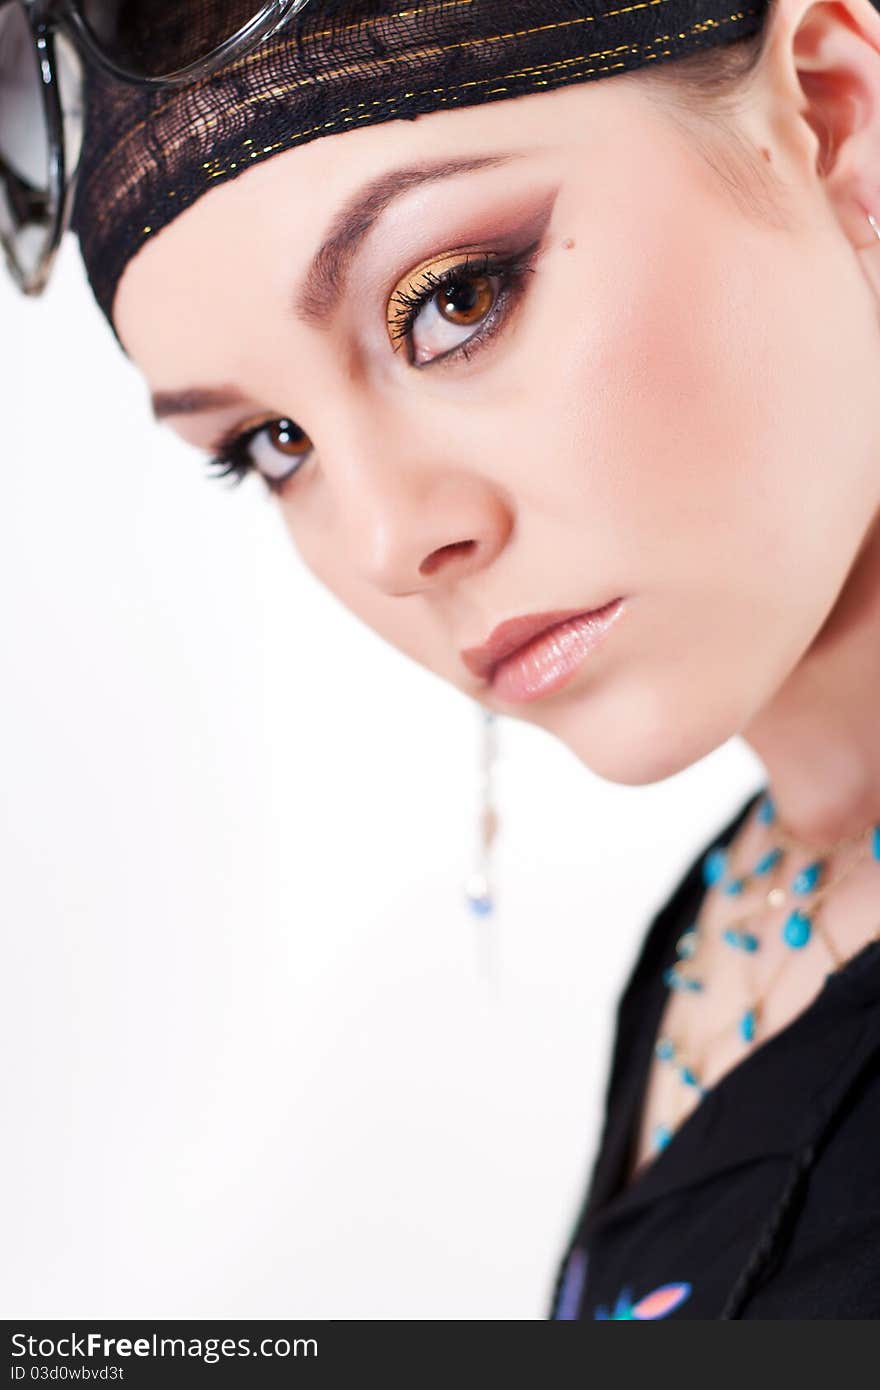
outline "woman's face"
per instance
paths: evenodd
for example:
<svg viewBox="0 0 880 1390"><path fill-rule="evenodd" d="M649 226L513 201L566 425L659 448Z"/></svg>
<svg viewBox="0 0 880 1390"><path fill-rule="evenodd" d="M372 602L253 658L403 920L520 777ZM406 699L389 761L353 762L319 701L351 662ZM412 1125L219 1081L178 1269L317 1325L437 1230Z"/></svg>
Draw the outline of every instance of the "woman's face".
<svg viewBox="0 0 880 1390"><path fill-rule="evenodd" d="M798 663L832 608L879 501L880 351L874 298L798 132L756 105L749 116L758 161L786 181L785 215L758 216L634 75L327 137L275 157L206 194L144 247L125 272L115 305L116 328L175 430L211 454L233 439L232 457L269 477L294 545L317 577L383 638L487 707L535 723L559 737L598 775L626 784L653 782L690 764L742 729ZM597 608L623 599L601 642L550 688L476 676L461 657L504 621L521 615Z"/></svg>

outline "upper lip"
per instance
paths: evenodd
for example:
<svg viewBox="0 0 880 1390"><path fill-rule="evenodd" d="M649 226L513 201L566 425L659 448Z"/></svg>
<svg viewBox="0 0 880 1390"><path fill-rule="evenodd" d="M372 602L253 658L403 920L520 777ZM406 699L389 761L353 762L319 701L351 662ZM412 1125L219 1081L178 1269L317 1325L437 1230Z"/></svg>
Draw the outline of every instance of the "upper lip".
<svg viewBox="0 0 880 1390"><path fill-rule="evenodd" d="M479 678L489 678L498 663L543 632L570 618L579 617L598 610L580 608L524 615L507 620L495 627L484 644L464 649L460 653L463 663L471 673Z"/></svg>

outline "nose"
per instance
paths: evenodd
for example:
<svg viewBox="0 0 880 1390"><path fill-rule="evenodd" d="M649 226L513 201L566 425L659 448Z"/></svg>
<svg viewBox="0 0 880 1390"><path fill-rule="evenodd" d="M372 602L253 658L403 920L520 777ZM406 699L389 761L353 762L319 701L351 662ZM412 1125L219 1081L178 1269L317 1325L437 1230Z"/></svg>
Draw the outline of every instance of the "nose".
<svg viewBox="0 0 880 1390"><path fill-rule="evenodd" d="M490 565L503 548L513 528L512 506L503 489L482 471L463 464L458 466L426 460L401 460L388 448L365 455L362 449L345 465L339 504L345 512L344 531L349 542L351 559L365 580L389 596L403 596L454 584Z"/></svg>

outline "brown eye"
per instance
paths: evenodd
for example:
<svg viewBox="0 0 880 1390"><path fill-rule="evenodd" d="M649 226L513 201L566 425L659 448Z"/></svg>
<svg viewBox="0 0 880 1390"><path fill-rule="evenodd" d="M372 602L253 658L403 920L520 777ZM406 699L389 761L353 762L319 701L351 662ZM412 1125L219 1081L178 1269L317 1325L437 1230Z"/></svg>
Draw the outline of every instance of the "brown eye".
<svg viewBox="0 0 880 1390"><path fill-rule="evenodd" d="M461 327L470 327L480 322L491 310L494 300L494 291L490 277L483 275L477 275L455 281L437 293L437 305L440 315L448 322Z"/></svg>
<svg viewBox="0 0 880 1390"><path fill-rule="evenodd" d="M269 422L252 433L247 448L247 453L255 468L267 478L275 482L283 481L292 475L311 452L313 446L309 436L290 419L283 418Z"/></svg>
<svg viewBox="0 0 880 1390"><path fill-rule="evenodd" d="M286 419L274 422L268 429L269 440L273 447L286 456L292 456L307 452L311 448L311 444L306 434L292 421Z"/></svg>
<svg viewBox="0 0 880 1390"><path fill-rule="evenodd" d="M475 352L495 338L509 320L511 310L519 303L526 275L532 271L539 244L534 243L519 254L460 250L422 263L397 282L385 305L386 328L393 352L403 351L404 360L411 366L424 367L437 360L458 357L469 362Z"/></svg>
<svg viewBox="0 0 880 1390"><path fill-rule="evenodd" d="M423 365L468 343L483 331L484 325L493 318L499 301L503 296L504 277L462 267L442 285L427 288L419 293L404 319L405 329L397 328L392 341L410 341L413 365Z"/></svg>

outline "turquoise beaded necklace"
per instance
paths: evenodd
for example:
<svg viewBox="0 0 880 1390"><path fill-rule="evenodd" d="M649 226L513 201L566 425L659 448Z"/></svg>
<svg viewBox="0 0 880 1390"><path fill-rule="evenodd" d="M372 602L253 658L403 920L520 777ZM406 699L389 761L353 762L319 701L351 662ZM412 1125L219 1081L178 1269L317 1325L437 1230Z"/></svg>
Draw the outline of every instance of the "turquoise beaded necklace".
<svg viewBox="0 0 880 1390"><path fill-rule="evenodd" d="M868 856L880 863L880 824L875 824L859 834L839 841L794 874L788 890L798 901L782 923L781 936L789 950L780 967L760 995L752 990L747 1006L739 1011L733 1023L740 1041L751 1046L760 1033L761 1008L787 961L819 934L838 967L842 962L817 915L825 896ZM702 860L702 878L708 892L737 899L753 881L770 884L764 903L774 908L784 905L788 895L778 881L789 849L798 847L798 841L780 826L772 798L768 792L758 802L754 814L759 824L776 826L776 844L762 853L749 872L733 875L727 849L712 846ZM703 931L697 920L682 933L676 945L676 963L664 971L663 979L667 989L696 996L704 992L705 980L694 972ZM673 1037L663 1034L657 1039L653 1054L660 1063L672 1068L692 1099L701 1100L707 1091L693 1057ZM721 932L721 941L733 953L747 960L761 950L761 936L752 923L759 913L754 910L739 916ZM862 842L861 853L836 878L828 879L827 862L837 848ZM677 1125L660 1122L652 1132L652 1148L656 1153L667 1146ZM729 1030L728 1021L709 1041Z"/></svg>

